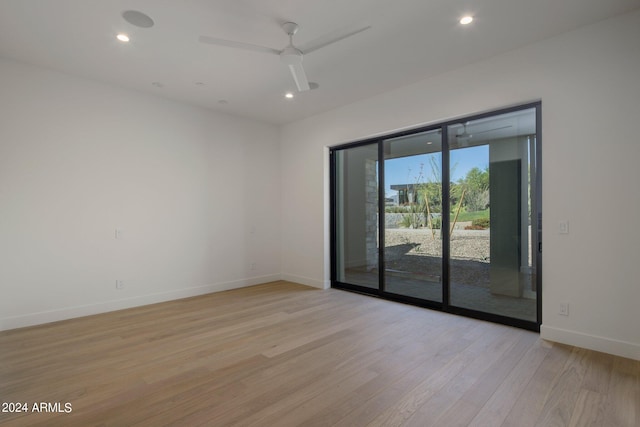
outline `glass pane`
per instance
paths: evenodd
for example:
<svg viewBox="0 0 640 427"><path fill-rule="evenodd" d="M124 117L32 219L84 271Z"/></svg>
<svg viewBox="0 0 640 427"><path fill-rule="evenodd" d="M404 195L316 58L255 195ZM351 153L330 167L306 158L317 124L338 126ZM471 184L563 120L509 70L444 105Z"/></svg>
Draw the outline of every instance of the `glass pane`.
<svg viewBox="0 0 640 427"><path fill-rule="evenodd" d="M442 302L442 243L440 229L442 206L442 175L441 130L435 130L402 137L384 140L385 212L384 256L385 264L385 291L396 294L434 301Z"/></svg>
<svg viewBox="0 0 640 427"><path fill-rule="evenodd" d="M378 144L372 144L353 148L335 151L336 207L336 254L337 280L344 283L358 285L377 289L379 280L378 255Z"/></svg>
<svg viewBox="0 0 640 427"><path fill-rule="evenodd" d="M448 126L451 186L450 193L450 305L536 322L536 291L531 246L531 194L534 194L530 172L535 170L535 109L529 109Z"/></svg>

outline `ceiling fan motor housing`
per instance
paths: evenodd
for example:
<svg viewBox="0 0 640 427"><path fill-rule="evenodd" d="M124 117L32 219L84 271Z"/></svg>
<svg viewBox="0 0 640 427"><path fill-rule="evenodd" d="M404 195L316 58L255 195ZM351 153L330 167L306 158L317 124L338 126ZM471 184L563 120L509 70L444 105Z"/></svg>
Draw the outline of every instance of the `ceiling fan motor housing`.
<svg viewBox="0 0 640 427"><path fill-rule="evenodd" d="M292 46L287 46L289 47L284 48L280 54L280 59L281 57L282 62L288 65L296 65L301 64L303 59L303 55L301 51L296 48Z"/></svg>
<svg viewBox="0 0 640 427"><path fill-rule="evenodd" d="M291 22L284 22L286 23L282 24L282 28L285 32L287 34L292 37L297 32L299 28L298 24Z"/></svg>

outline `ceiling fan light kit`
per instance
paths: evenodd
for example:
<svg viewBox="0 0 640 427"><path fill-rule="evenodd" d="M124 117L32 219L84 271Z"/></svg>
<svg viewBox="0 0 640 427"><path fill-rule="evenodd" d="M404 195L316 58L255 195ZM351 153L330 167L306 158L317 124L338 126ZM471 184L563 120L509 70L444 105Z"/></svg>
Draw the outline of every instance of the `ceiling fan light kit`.
<svg viewBox="0 0 640 427"><path fill-rule="evenodd" d="M281 50L279 50L268 47L216 38L207 36L199 36L199 42L204 43L242 49L278 55L283 63L287 65L295 83L298 91L302 92L318 88L318 84L308 81L306 73L302 64L305 53L309 53L359 33L370 28L369 26L345 33L339 35L328 40L324 40L314 45L309 46L302 50L296 47L293 43L293 37L299 29L298 23L290 22L285 22L281 27L285 33L289 36L289 44Z"/></svg>

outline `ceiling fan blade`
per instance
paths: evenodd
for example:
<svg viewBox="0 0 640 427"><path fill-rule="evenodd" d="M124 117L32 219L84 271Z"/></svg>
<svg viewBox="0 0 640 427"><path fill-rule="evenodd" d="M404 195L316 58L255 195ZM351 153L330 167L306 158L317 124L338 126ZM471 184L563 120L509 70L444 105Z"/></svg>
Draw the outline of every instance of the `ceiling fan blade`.
<svg viewBox="0 0 640 427"><path fill-rule="evenodd" d="M206 36L199 36L199 42L209 44L228 47L236 48L258 52L279 55L281 51L279 50L268 47L246 43L233 41L222 39Z"/></svg>
<svg viewBox="0 0 640 427"><path fill-rule="evenodd" d="M305 54L307 54L317 50L355 35L371 28L371 26L367 26L355 30L351 30L341 33L328 35L317 39L309 43L301 45L297 48Z"/></svg>
<svg viewBox="0 0 640 427"><path fill-rule="evenodd" d="M500 130L512 127L511 125L508 125L500 127L477 132L473 132L473 134L478 135L476 134L481 134L489 132L494 132L492 131Z"/></svg>
<svg viewBox="0 0 640 427"><path fill-rule="evenodd" d="M299 92L310 90L309 83L305 72L301 62L293 64L287 64L290 70L294 80Z"/></svg>

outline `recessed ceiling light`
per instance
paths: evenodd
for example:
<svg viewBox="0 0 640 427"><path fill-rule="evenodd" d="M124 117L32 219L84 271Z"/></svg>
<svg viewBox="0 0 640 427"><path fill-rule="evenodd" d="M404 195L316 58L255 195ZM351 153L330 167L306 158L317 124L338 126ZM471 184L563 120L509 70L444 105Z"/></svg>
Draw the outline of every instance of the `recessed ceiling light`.
<svg viewBox="0 0 640 427"><path fill-rule="evenodd" d="M467 25L471 23L473 21L473 17L469 15L462 17L459 22L463 25Z"/></svg>
<svg viewBox="0 0 640 427"><path fill-rule="evenodd" d="M119 41L124 42L129 42L130 40L129 36L123 33L118 33L116 37Z"/></svg>
<svg viewBox="0 0 640 427"><path fill-rule="evenodd" d="M294 95L292 92L287 92L285 95L285 98L290 99L291 99L295 96Z"/></svg>

